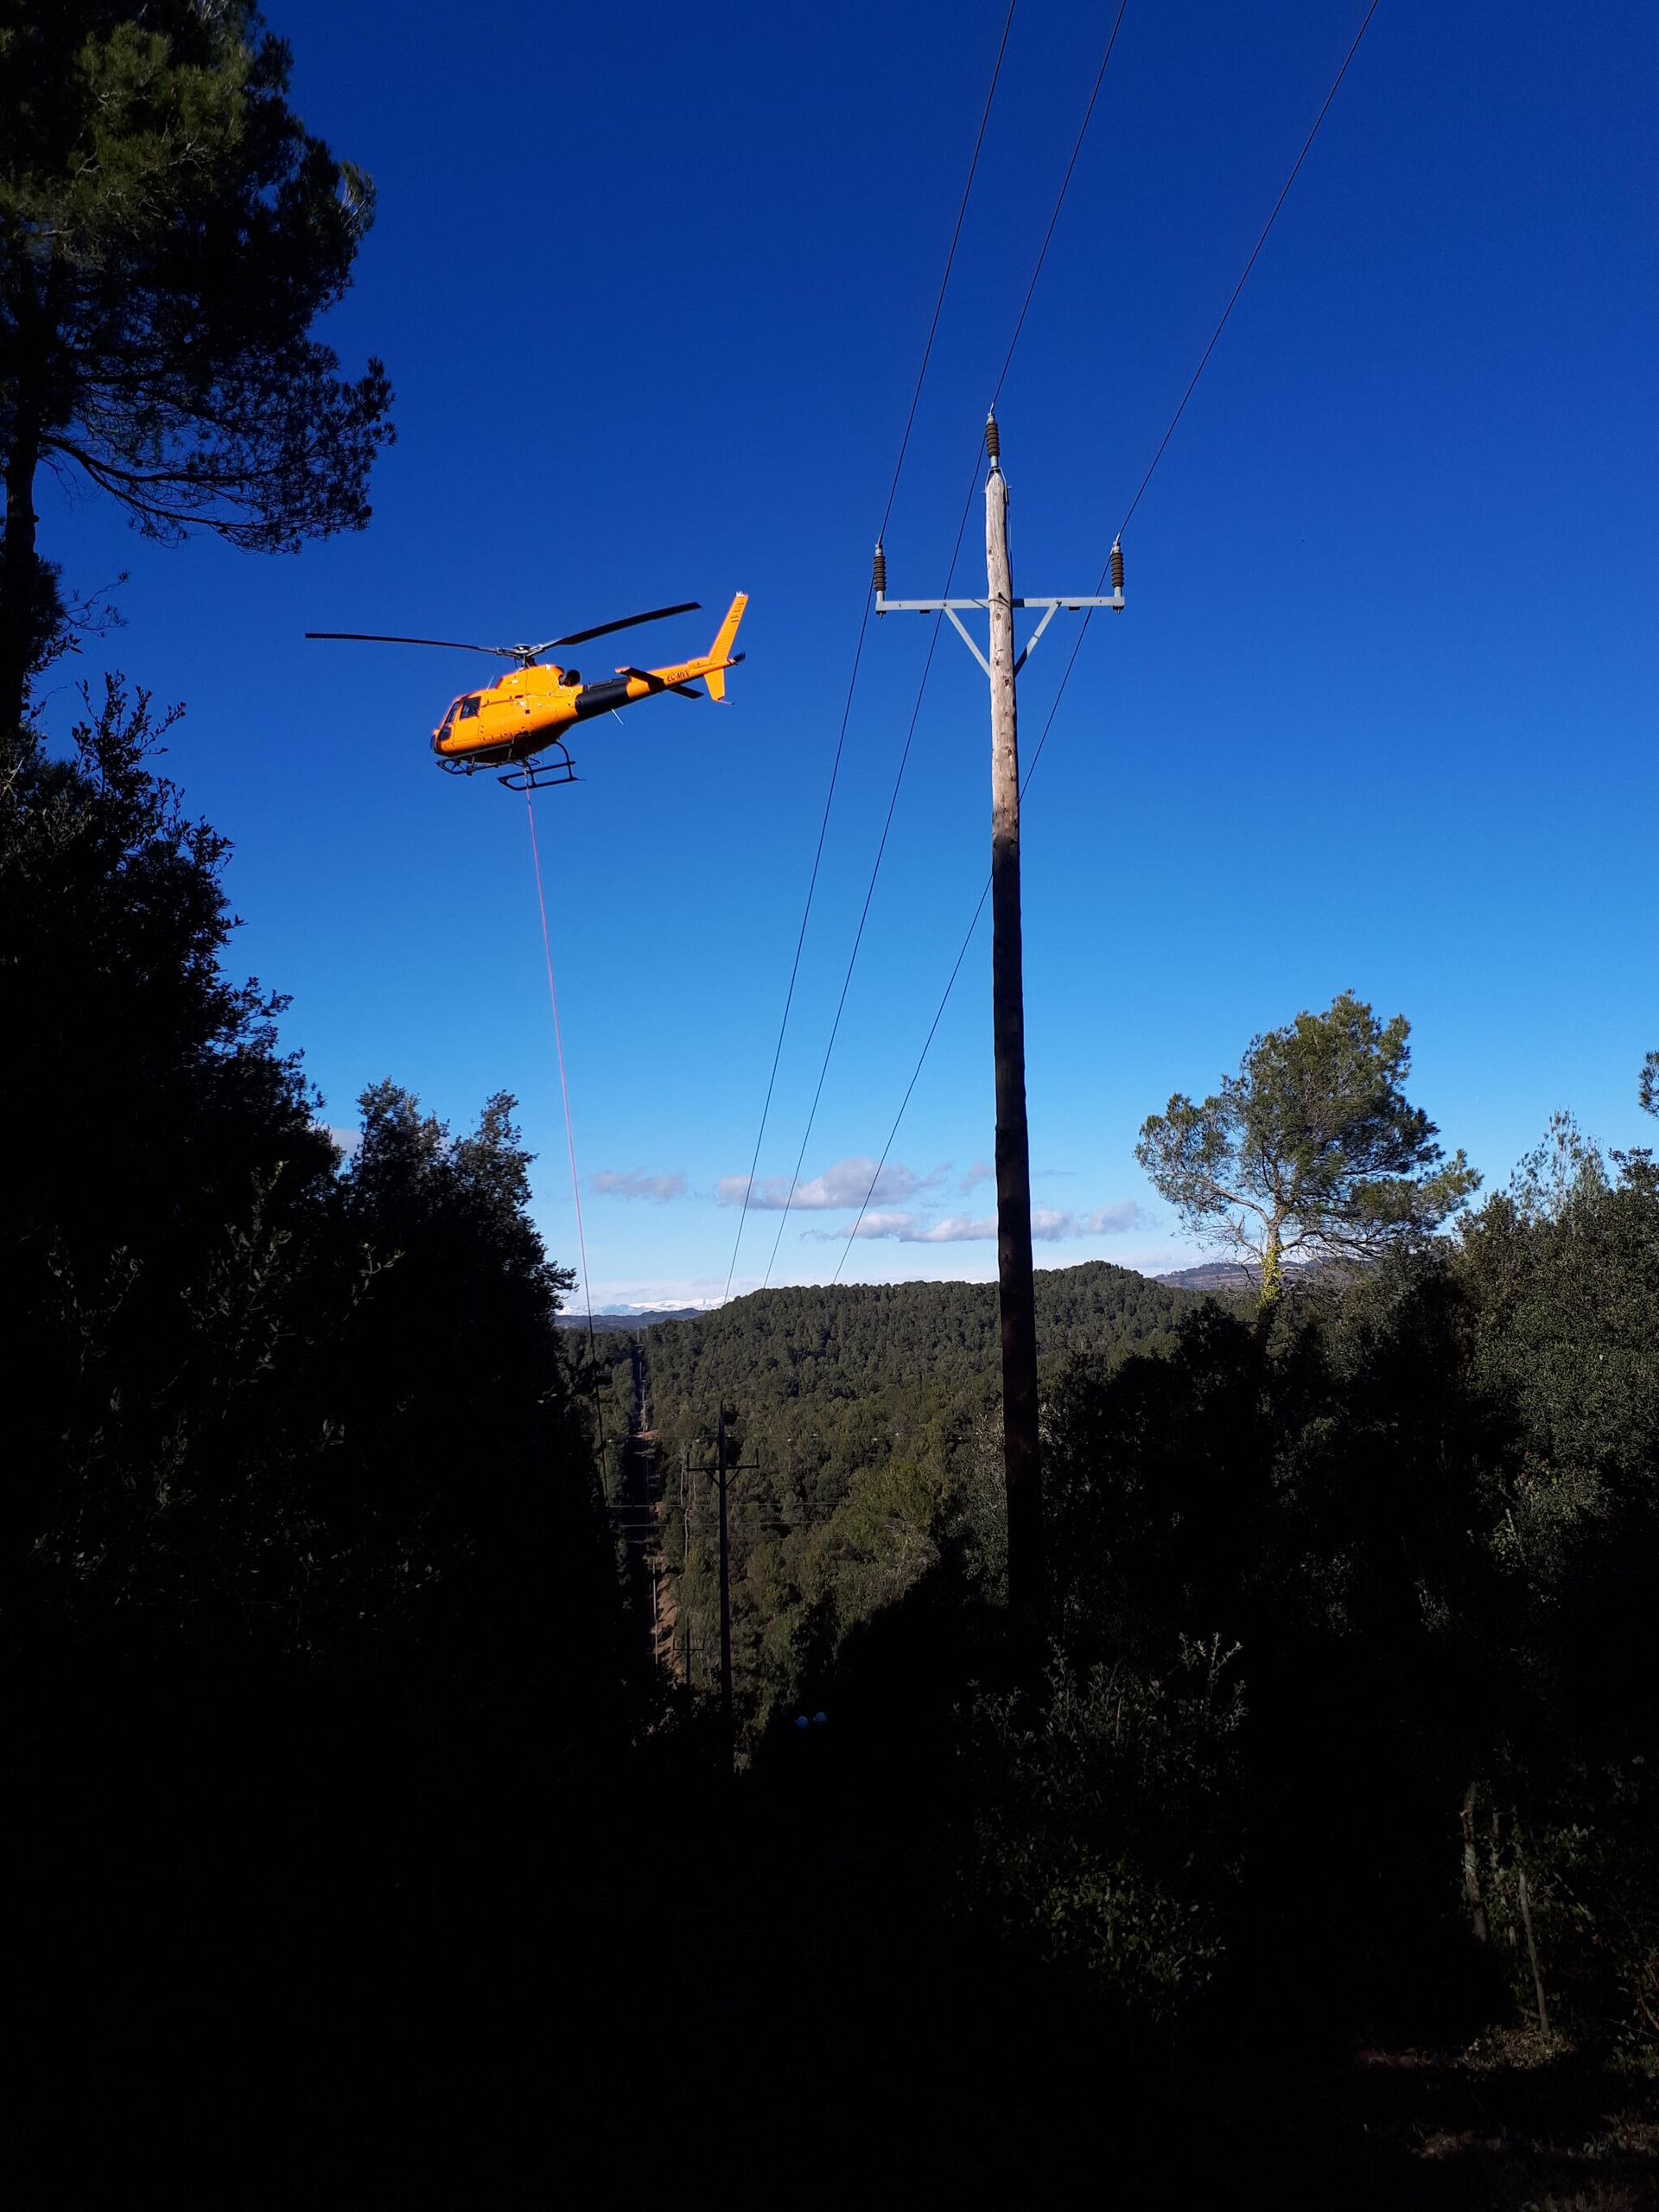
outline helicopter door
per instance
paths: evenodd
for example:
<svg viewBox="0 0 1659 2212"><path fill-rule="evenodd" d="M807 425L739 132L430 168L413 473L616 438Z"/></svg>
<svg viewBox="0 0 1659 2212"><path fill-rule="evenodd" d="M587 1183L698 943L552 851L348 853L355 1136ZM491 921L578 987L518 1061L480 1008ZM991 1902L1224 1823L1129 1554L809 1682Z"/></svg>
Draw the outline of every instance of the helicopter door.
<svg viewBox="0 0 1659 2212"><path fill-rule="evenodd" d="M531 709L531 702L524 688L523 671L504 678L485 696L485 704L497 714L519 717L529 715Z"/></svg>

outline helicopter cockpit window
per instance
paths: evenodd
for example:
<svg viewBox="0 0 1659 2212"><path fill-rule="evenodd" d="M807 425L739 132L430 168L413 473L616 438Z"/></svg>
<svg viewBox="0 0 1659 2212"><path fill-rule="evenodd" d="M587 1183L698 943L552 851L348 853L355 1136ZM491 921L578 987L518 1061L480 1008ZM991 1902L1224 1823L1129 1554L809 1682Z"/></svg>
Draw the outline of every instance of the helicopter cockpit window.
<svg viewBox="0 0 1659 2212"><path fill-rule="evenodd" d="M480 695L467 695L460 702L458 718L462 720L474 717L478 715L480 707Z"/></svg>

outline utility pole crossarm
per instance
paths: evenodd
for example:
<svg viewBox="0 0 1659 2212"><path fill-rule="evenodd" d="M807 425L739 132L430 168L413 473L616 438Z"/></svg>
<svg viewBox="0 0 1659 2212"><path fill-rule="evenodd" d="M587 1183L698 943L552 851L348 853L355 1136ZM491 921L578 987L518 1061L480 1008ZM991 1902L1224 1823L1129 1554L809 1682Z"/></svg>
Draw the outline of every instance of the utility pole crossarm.
<svg viewBox="0 0 1659 2212"><path fill-rule="evenodd" d="M897 612L932 612L958 610L988 610L992 601L986 598L954 597L920 601L895 600L878 591L875 603L878 614ZM1008 603L1015 609L1043 607L1051 611L1105 607L1122 611L1125 604L1122 589L1109 596L1017 596Z"/></svg>
<svg viewBox="0 0 1659 2212"><path fill-rule="evenodd" d="M992 674L990 663L962 620L963 612L994 612L988 598L949 597L929 600L899 600L887 597L885 588L885 553L878 544L875 559L875 612L879 617L892 613L942 613L947 617L988 680ZM1042 617L1012 665L1016 679L1057 612L1106 609L1120 613L1126 606L1122 582L1116 582L1111 595L1019 596L1008 602L1012 610L1043 608ZM1121 555L1114 549L1114 570L1121 571Z"/></svg>
<svg viewBox="0 0 1659 2212"><path fill-rule="evenodd" d="M897 600L887 597L884 589L877 588L874 608L878 616L892 613L908 612L944 613L988 679L991 674L990 663L961 620L961 611L990 612L992 603L986 598L945 598L936 600ZM1125 603L1121 585L1111 595L1015 597L1010 603L1013 609L1043 608L1043 616L1013 664L1016 678L1057 612L1106 609L1122 612Z"/></svg>

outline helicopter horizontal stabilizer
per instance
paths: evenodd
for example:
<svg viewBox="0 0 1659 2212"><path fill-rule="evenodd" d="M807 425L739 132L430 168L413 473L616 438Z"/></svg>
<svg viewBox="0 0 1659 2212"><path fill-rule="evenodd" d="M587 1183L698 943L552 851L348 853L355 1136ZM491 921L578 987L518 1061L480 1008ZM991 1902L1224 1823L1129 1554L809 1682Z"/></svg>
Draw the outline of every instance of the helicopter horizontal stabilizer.
<svg viewBox="0 0 1659 2212"><path fill-rule="evenodd" d="M690 683L665 681L660 672L633 666L626 666L617 669L618 677L643 681L659 690L670 690L691 699L701 700L704 695Z"/></svg>

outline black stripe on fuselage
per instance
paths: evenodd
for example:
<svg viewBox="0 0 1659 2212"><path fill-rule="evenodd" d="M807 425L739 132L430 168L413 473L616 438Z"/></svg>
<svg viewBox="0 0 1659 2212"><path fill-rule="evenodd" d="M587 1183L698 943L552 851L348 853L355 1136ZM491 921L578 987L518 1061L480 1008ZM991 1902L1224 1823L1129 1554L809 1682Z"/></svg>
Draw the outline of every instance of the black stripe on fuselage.
<svg viewBox="0 0 1659 2212"><path fill-rule="evenodd" d="M585 719L614 709L628 702L628 679L619 678L586 686L576 697L575 712L578 719Z"/></svg>

